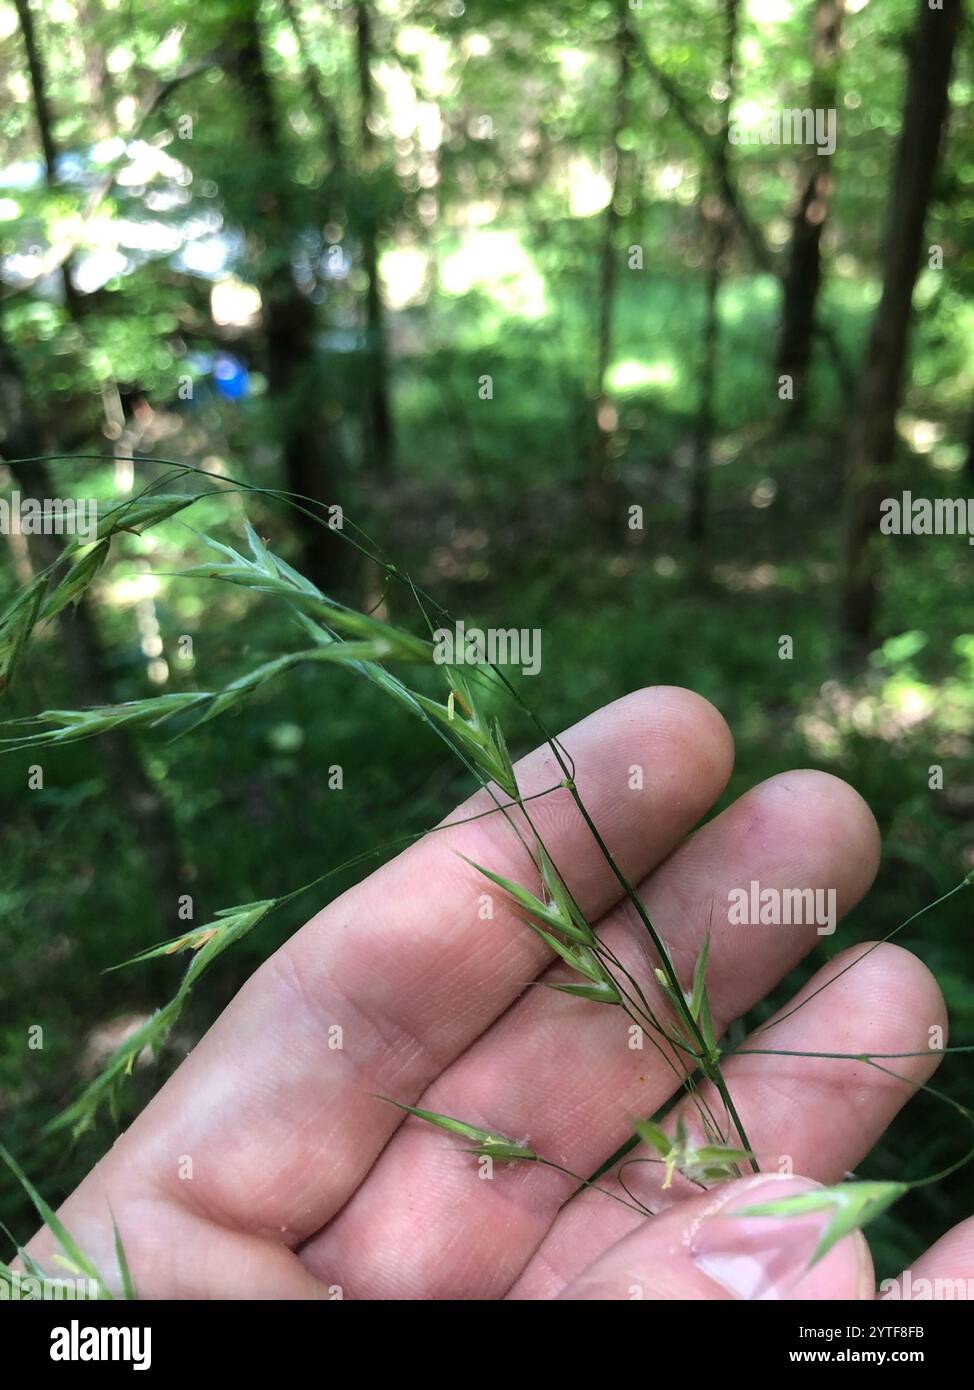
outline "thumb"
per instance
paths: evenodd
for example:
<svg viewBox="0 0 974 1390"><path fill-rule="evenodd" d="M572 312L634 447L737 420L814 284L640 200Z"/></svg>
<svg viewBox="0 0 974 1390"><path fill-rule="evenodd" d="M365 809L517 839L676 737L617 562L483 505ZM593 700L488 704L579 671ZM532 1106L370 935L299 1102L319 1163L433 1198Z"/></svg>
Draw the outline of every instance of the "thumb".
<svg viewBox="0 0 974 1390"><path fill-rule="evenodd" d="M725 1184L699 1197L674 1205L612 1246L563 1290L559 1298L573 1300L628 1300L785 1299L838 1300L873 1299L875 1290L872 1262L864 1236L857 1231L845 1237L811 1268L809 1262L832 1213L826 1211L778 1217L740 1216L744 1208L814 1190L821 1186L807 1178L762 1174Z"/></svg>

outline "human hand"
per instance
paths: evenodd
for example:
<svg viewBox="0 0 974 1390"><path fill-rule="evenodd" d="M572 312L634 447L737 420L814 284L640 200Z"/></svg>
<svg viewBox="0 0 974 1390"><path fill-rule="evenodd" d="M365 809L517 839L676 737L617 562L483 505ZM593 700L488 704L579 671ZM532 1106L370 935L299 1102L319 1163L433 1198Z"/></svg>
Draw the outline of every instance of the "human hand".
<svg viewBox="0 0 974 1390"><path fill-rule="evenodd" d="M866 1240L857 1232L808 1269L823 1217L733 1217L733 1210L838 1180L867 1154L912 1090L936 1068L936 1052L896 1062L902 1081L856 1061L734 1053L723 1071L762 1173L701 1192L679 1177L666 1189L658 1165L629 1166L624 1181L657 1214L648 1220L623 1202L591 1189L565 1205L578 1183L539 1163L496 1164L488 1182L460 1142L376 1098L384 1095L506 1134L578 1174L589 1175L630 1136L632 1118L653 1115L677 1089L673 1070L649 1042L634 1049L625 1012L530 985L570 977L498 893L492 920L480 914L485 882L460 854L537 891L537 870L509 825L492 807L482 791L449 819L468 822L430 835L323 910L260 968L155 1098L61 1209L65 1225L102 1271L115 1269L113 1215L140 1295L159 1298L690 1299L735 1297L872 1298L875 1288ZM733 759L730 733L714 707L690 692L660 686L635 693L601 710L563 735L583 800L625 875L636 884L683 980L688 981L710 926L709 994L717 1033L756 1004L816 942L816 926L734 926L713 906L747 885L835 889L840 916L858 903L877 871L879 838L871 813L852 789L822 772L796 771L763 782L686 840L724 788ZM930 1028L944 1024L943 1003L931 973L907 951L885 944L771 1029L754 1045L789 1052L924 1052ZM533 819L589 921L633 973L652 982L644 932L565 788L532 801ZM912 1270L915 1278L974 1274L974 1222L945 1236ZM524 798L557 786L562 774L544 747L516 768ZM865 950L860 944L825 966L799 996L808 997ZM29 1247L43 1265L53 1246L43 1231ZM618 1199L627 1192L611 1170L599 1183Z"/></svg>

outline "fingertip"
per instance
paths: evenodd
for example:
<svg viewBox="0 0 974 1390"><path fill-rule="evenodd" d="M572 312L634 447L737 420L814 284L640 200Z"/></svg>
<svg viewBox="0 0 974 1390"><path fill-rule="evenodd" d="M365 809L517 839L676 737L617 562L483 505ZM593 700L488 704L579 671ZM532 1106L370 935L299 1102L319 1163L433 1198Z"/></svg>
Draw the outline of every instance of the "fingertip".
<svg viewBox="0 0 974 1390"><path fill-rule="evenodd" d="M827 967L834 976L847 971L846 979L855 991L855 1013L879 1024L890 1045L918 1051L922 1043L930 1046L931 1072L939 1062L946 1041L948 1024L946 1005L939 983L930 968L913 952L895 943L880 940L860 943L837 954Z"/></svg>
<svg viewBox="0 0 974 1390"><path fill-rule="evenodd" d="M845 781L831 774L813 769L797 769L771 777L743 797L750 816L752 833L759 837L765 835L793 848L804 864L828 866L837 891L840 914L846 912L864 896L874 880L879 867L881 844L879 829L871 810L859 793Z"/></svg>
<svg viewBox="0 0 974 1390"><path fill-rule="evenodd" d="M820 1184L802 1176L763 1174L728 1184L691 1233L690 1249L695 1267L731 1298L750 1300L826 1300L871 1298L875 1287L870 1251L861 1231L854 1231L820 1254L835 1209L826 1204L814 1210L764 1214L751 1213L792 1198L798 1199L823 1191Z"/></svg>
<svg viewBox="0 0 974 1390"><path fill-rule="evenodd" d="M678 685L647 685L624 697L617 703L631 713L642 739L663 736L684 750L688 769L697 769L709 784L722 790L730 776L734 762L734 739L727 721L712 703L695 691Z"/></svg>

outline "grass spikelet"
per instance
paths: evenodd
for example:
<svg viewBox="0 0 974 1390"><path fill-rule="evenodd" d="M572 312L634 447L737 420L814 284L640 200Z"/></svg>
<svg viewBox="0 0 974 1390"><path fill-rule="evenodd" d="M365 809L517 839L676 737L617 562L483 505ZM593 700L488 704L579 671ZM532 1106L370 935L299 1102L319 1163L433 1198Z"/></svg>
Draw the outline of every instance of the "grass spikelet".
<svg viewBox="0 0 974 1390"><path fill-rule="evenodd" d="M248 525L247 531L254 559L249 559L230 547L203 535L203 541L229 558L223 563L203 564L179 571L177 577L218 579L242 587L288 599L296 608L322 623L354 638L383 643L388 659L432 664L432 645L400 629L325 597L291 567L273 555Z"/></svg>
<svg viewBox="0 0 974 1390"><path fill-rule="evenodd" d="M431 1125L471 1141L472 1145L468 1152L483 1157L490 1157L499 1161L539 1161L539 1156L525 1143L515 1141L499 1133L481 1128L445 1115L411 1106L383 1097L378 1097L399 1109L422 1120Z"/></svg>
<svg viewBox="0 0 974 1390"><path fill-rule="evenodd" d="M462 856L468 863L491 882L502 889L529 918L537 918L552 930L579 944L589 946L594 944L595 938L591 929L579 912L569 910L562 901L555 899L545 902L519 884ZM545 854L543 861L554 871Z"/></svg>
<svg viewBox="0 0 974 1390"><path fill-rule="evenodd" d="M96 535L99 541L109 538L119 532L139 534L162 521L172 517L209 493L188 494L145 493L125 500L99 518ZM77 548L77 542L71 549Z"/></svg>
<svg viewBox="0 0 974 1390"><path fill-rule="evenodd" d="M499 721L484 716L472 684L463 672L453 666L443 666L448 686L448 697L445 703L414 692L414 698L423 710L440 725L450 741L483 772L487 779L496 783L511 799L518 800L519 793L510 757Z"/></svg>
<svg viewBox="0 0 974 1390"><path fill-rule="evenodd" d="M44 603L41 615L42 619L49 620L60 612L70 603L77 604L106 561L110 548L110 542L107 538L99 541L78 558Z"/></svg>
<svg viewBox="0 0 974 1390"><path fill-rule="evenodd" d="M678 1172L700 1185L740 1176L739 1164L753 1161L754 1155L749 1150L721 1143L699 1144L691 1139L685 1122L681 1115L677 1122L675 1135L671 1137L657 1124L651 1120L635 1120L633 1126L637 1135L658 1154L665 1167L664 1190L671 1187L674 1175Z"/></svg>
<svg viewBox="0 0 974 1390"><path fill-rule="evenodd" d="M5 693L12 681L16 669L40 615L48 583L47 575L39 575L15 597L0 619L0 694Z"/></svg>
<svg viewBox="0 0 974 1390"><path fill-rule="evenodd" d="M18 725L55 724L56 728L0 740L6 749L22 749L73 742L108 732L120 727L145 724L156 725L213 697L199 692L175 692L159 696L112 705L93 707L81 710L49 710L28 719L8 722L7 728Z"/></svg>
<svg viewBox="0 0 974 1390"><path fill-rule="evenodd" d="M139 1055L147 1048L158 1055L181 1011L186 996L178 996L157 1011L115 1049L104 1068L82 1091L75 1101L51 1120L42 1132L47 1135L69 1128L76 1139L93 1125L101 1108L106 1105L117 1123L118 1117L118 1104L120 1089L132 1071Z"/></svg>
<svg viewBox="0 0 974 1390"><path fill-rule="evenodd" d="M143 951L111 969L117 970L163 956L176 954L186 950L199 951L214 941L219 947L211 950L202 969L218 954L238 940L258 924L277 903L278 899L268 899L220 910L213 920L182 934Z"/></svg>
<svg viewBox="0 0 974 1390"><path fill-rule="evenodd" d="M809 1269L820 1260L845 1236L863 1227L885 1211L910 1189L910 1183L857 1181L843 1183L818 1191L799 1194L745 1208L735 1212L735 1216L750 1217L799 1215L831 1209L832 1215L809 1261Z"/></svg>

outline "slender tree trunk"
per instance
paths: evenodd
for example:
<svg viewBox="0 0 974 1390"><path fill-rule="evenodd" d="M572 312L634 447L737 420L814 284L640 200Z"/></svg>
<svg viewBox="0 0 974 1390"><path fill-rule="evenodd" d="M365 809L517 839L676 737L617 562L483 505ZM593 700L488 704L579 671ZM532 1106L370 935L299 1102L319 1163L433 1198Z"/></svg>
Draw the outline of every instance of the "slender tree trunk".
<svg viewBox="0 0 974 1390"><path fill-rule="evenodd" d="M282 0L282 8L294 35L310 103L318 116L325 138L331 165L330 173L333 180L344 171L344 154L336 105L326 97L320 75L313 60L303 18L296 0Z"/></svg>
<svg viewBox="0 0 974 1390"><path fill-rule="evenodd" d="M707 230L710 246L706 288L706 306L702 339L703 347L700 372L700 390L691 461L690 500L687 527L688 539L698 545L705 540L708 528L712 442L715 423L715 402L720 324L720 293L722 278L721 263L727 240L726 229L721 222Z"/></svg>
<svg viewBox="0 0 974 1390"><path fill-rule="evenodd" d="M844 564L842 627L852 646L862 651L873 635L879 574L877 547L879 510L895 455L895 423L905 371L913 291L920 264L924 227L948 112L950 75L962 9L962 0L943 0L943 9L929 9L928 0L920 0L919 15L910 40L906 91L887 222L882 295L874 316L861 377L857 420L850 443Z"/></svg>
<svg viewBox="0 0 974 1390"><path fill-rule="evenodd" d="M365 307L366 374L363 428L366 464L371 474L381 479L389 478L394 460L394 432L389 389L389 363L379 271L379 224L370 182L377 165L375 136L371 124L374 112L375 98L372 70L373 53L372 16L368 0L358 0L355 7L356 47L359 88L359 123L361 168L365 179L363 190L365 203L361 219L362 258L367 280Z"/></svg>
<svg viewBox="0 0 974 1390"><path fill-rule="evenodd" d="M57 150L53 133L53 120L47 94L46 75L34 25L34 19L28 0L15 0L16 7L26 53L36 122L44 159L46 184L49 190L54 191L58 185ZM71 279L71 265L69 257L61 267L66 310L71 318L77 320L80 315L78 296Z"/></svg>
<svg viewBox="0 0 974 1390"><path fill-rule="evenodd" d="M103 15L98 0L78 0L77 11L82 37L86 76L91 100L97 115L97 128L103 137L115 134L114 104L115 94L113 78L107 66L104 50L93 34Z"/></svg>
<svg viewBox="0 0 974 1390"><path fill-rule="evenodd" d="M614 41L616 66L615 101L609 149L612 183L610 196L604 215L598 286L598 324L592 489L594 505L599 516L606 517L609 510L609 497L614 480L609 445L616 421L616 412L608 389L607 378L612 355L613 322L620 250L617 244L619 229L622 223L621 202L631 174L629 153L622 148L621 140L629 119L631 78L634 53L634 41L630 25L627 0L616 0L616 25Z"/></svg>
<svg viewBox="0 0 974 1390"><path fill-rule="evenodd" d="M293 492L324 506L336 503L335 445L322 411L321 380L315 341L316 318L313 303L299 289L292 274L289 251L294 231L295 213L287 181L288 157L263 56L257 0L239 0L227 38L246 110L250 135L267 175L251 230L261 247L265 262L258 275L262 299L270 398L276 410L286 485ZM341 541L307 515L293 513L302 541L304 571L320 588L331 589L342 573Z"/></svg>
<svg viewBox="0 0 974 1390"><path fill-rule="evenodd" d="M103 736L101 744L109 780L123 802L124 812L134 829L153 886L161 924L173 923L184 880L176 832L164 799L144 768L139 747L123 728ZM23 495L43 499L57 495L45 462L23 464L16 461L44 454L46 442L32 412L19 365L0 330L0 414L4 427L0 445L6 465ZM84 595L76 606L64 610L57 618L78 702L85 705L111 704L114 699L91 601ZM40 534L27 538L35 569L44 570L60 556L63 545L59 536Z"/></svg>
<svg viewBox="0 0 974 1390"><path fill-rule="evenodd" d="M714 137L697 116L679 84L654 61L644 44L640 44L640 57L654 81L667 98L674 113L700 148L715 180L724 203L731 212L736 229L747 247L756 268L765 273L778 275L776 261L760 227L750 216L727 160L721 157L720 148L727 143L726 135ZM844 395L851 402L855 395L855 377L832 327L820 321L816 325L816 334L826 346Z"/></svg>
<svg viewBox="0 0 974 1390"><path fill-rule="evenodd" d="M804 412L806 400L805 386L816 328L816 309L822 279L821 242L829 210L833 184L830 157L818 153L816 146L810 146L803 162L801 188L793 217L791 241L783 284L782 316L777 355L777 373L792 377L793 418ZM812 41L812 76L808 103L812 110L835 110L841 28L846 0L815 0Z"/></svg>
<svg viewBox="0 0 974 1390"><path fill-rule="evenodd" d="M717 191L714 210L708 229L708 269L699 401L693 448L687 538L699 545L706 537L708 522L712 443L715 424L715 405L720 327L720 296L723 274L722 265L730 243L736 215L734 207L728 202L727 189L732 186L729 165L729 124L735 89L735 66L740 7L740 0L723 0L724 31L723 80L725 91L720 137L715 152L715 180ZM702 204L703 217L707 218L708 198Z"/></svg>

